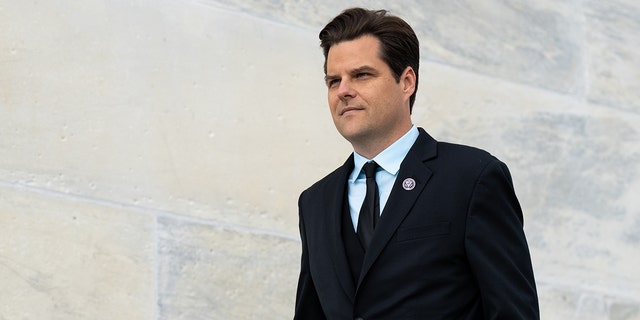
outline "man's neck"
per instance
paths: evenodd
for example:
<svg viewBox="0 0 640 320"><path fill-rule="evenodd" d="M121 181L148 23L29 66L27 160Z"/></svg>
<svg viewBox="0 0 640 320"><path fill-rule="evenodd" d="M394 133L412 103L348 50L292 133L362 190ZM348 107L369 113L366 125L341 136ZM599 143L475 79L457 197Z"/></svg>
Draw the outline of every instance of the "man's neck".
<svg viewBox="0 0 640 320"><path fill-rule="evenodd" d="M407 127L402 130L397 130L391 133L377 139L369 139L360 143L356 142L351 142L355 152L368 159L372 159L382 152L402 137L412 128L413 124L409 122Z"/></svg>

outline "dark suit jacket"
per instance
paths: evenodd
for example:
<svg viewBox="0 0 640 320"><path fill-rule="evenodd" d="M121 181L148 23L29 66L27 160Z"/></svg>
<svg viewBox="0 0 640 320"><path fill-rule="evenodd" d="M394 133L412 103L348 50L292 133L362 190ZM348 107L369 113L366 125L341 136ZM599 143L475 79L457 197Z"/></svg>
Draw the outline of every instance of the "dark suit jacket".
<svg viewBox="0 0 640 320"><path fill-rule="evenodd" d="M509 171L503 163L484 151L470 147L438 142L420 128L419 137L403 161L369 248L365 254L359 278L354 284L349 268L348 260L341 236L341 216L346 195L346 182L353 167L352 156L342 166L303 192L299 199L299 224L302 243L302 257L295 309L295 319L467 319L539 319L537 296L529 252L524 233L522 212L514 191ZM415 179L416 183L414 190L405 190L401 183L407 178Z"/></svg>

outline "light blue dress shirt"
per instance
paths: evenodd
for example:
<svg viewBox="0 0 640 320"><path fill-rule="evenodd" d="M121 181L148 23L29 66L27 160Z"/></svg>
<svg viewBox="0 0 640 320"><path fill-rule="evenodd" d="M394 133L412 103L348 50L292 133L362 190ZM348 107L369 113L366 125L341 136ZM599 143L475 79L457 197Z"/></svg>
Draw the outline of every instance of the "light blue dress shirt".
<svg viewBox="0 0 640 320"><path fill-rule="evenodd" d="M414 124L411 129L403 136L372 159L368 159L354 152L354 168L349 177L348 182L348 196L350 213L354 228L357 232L358 217L366 192L366 178L362 168L366 162L375 161L380 167L376 173L376 181L378 185L380 204L380 214L382 214L394 183L397 177L399 170L401 164L408 152L418 138L419 134L417 127Z"/></svg>

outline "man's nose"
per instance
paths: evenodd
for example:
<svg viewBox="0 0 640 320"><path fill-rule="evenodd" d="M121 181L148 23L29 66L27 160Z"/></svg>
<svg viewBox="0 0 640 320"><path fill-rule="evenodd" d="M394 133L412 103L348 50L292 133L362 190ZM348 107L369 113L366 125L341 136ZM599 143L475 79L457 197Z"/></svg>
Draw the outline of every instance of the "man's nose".
<svg viewBox="0 0 640 320"><path fill-rule="evenodd" d="M351 81L345 80L343 79L340 83L339 85L338 92L339 97L344 100L345 99L351 98L355 97L356 93L350 82Z"/></svg>

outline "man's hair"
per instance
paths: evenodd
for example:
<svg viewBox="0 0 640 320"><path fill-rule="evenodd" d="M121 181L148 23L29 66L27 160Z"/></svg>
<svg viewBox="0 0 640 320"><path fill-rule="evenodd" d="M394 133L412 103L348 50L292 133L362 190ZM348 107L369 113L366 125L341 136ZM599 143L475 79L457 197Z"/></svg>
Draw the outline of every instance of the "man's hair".
<svg viewBox="0 0 640 320"><path fill-rule="evenodd" d="M361 8L352 8L344 11L325 26L319 34L324 55L324 72L327 73L327 59L329 51L332 45L345 41L354 40L366 35L374 36L381 42L379 56L390 68L397 82L398 82L403 71L409 66L413 68L416 76L415 90L410 99L410 112L415 100L418 84L419 54L419 41L414 31L405 21L398 17L387 15L387 10L369 10Z"/></svg>

